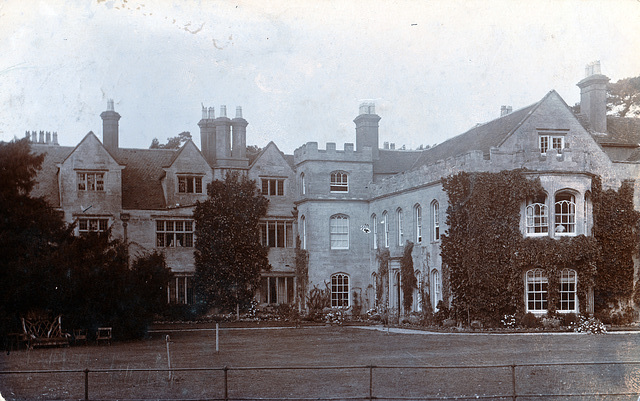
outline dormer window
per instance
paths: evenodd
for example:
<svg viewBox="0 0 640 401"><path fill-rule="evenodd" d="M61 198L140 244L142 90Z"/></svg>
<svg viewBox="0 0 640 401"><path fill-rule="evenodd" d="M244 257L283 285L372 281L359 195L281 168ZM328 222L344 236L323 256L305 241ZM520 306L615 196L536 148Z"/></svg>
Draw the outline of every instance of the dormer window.
<svg viewBox="0 0 640 401"><path fill-rule="evenodd" d="M104 173L100 172L77 172L77 185L78 191L104 191Z"/></svg>
<svg viewBox="0 0 640 401"><path fill-rule="evenodd" d="M284 179L273 179L261 178L261 185L262 183L261 189L262 195L269 196L284 196Z"/></svg>
<svg viewBox="0 0 640 401"><path fill-rule="evenodd" d="M539 145L540 151L542 155L546 155L547 151L550 149L556 149L559 155L565 147L564 136L550 135L539 135Z"/></svg>
<svg viewBox="0 0 640 401"><path fill-rule="evenodd" d="M342 172L338 171L339 172L332 172L330 176L330 192L349 192L348 181L348 175L346 172Z"/></svg>
<svg viewBox="0 0 640 401"><path fill-rule="evenodd" d="M202 193L202 177L194 176L178 176L178 193L195 193L199 194Z"/></svg>

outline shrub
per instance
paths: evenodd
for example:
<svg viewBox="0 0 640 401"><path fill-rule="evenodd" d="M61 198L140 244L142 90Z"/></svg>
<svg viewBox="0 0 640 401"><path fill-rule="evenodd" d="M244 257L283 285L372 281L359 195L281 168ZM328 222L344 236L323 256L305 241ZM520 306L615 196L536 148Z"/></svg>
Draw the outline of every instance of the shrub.
<svg viewBox="0 0 640 401"><path fill-rule="evenodd" d="M508 315L504 315L503 319L501 321L502 323L505 328L514 329L516 326L516 315L514 314L506 314Z"/></svg>
<svg viewBox="0 0 640 401"><path fill-rule="evenodd" d="M526 313L522 319L521 324L521 325L526 328L537 328L541 327L541 320L532 313L528 311L527 315Z"/></svg>
<svg viewBox="0 0 640 401"><path fill-rule="evenodd" d="M581 333L596 334L606 334L606 326L598 319L594 317L589 318L584 316L580 316L580 321L574 325L573 330L575 332Z"/></svg>
<svg viewBox="0 0 640 401"><path fill-rule="evenodd" d="M573 313L562 314L562 326L569 327L571 327L580 321L577 314Z"/></svg>

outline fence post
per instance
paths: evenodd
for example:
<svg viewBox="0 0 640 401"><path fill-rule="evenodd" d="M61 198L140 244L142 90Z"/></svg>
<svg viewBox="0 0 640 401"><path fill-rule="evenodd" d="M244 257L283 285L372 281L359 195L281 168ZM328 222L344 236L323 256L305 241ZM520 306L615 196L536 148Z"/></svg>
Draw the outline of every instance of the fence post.
<svg viewBox="0 0 640 401"><path fill-rule="evenodd" d="M224 371L224 400L227 401L228 401L228 367L226 366L225 365L223 369Z"/></svg>
<svg viewBox="0 0 640 401"><path fill-rule="evenodd" d="M374 367L375 366L371 365L369 367L369 400L373 400L373 371Z"/></svg>
<svg viewBox="0 0 640 401"><path fill-rule="evenodd" d="M516 375L515 371L516 365L514 364L512 365L511 366L512 386L512 391L513 395L512 397L513 401L517 401L516 382Z"/></svg>
<svg viewBox="0 0 640 401"><path fill-rule="evenodd" d="M85 401L88 401L89 399L89 391L88 387L89 383L89 369L85 369L84 372L84 379Z"/></svg>

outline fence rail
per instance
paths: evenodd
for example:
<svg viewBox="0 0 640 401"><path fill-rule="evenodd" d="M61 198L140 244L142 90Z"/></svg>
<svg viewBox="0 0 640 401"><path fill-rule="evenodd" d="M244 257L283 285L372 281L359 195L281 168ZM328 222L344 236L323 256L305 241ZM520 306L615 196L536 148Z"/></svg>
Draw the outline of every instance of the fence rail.
<svg viewBox="0 0 640 401"><path fill-rule="evenodd" d="M141 373L152 372L168 374L168 381L172 381L176 372L194 373L199 372L223 372L222 396L211 398L188 398L195 400L219 400L223 401L240 400L254 400L257 396L249 397L230 396L229 375L233 372L245 372L254 371L258 372L291 370L300 371L364 371L368 385L367 393L360 396L345 396L313 397L297 396L293 398L283 397L258 397L262 400L401 400L460 400L483 399L499 399L516 401L526 399L553 399L579 397L590 399L597 396L634 397L640 397L640 387L632 391L572 393L534 393L518 392L518 369L539 367L543 368L562 367L596 367L606 365L613 366L640 365L640 361L613 362L574 362L482 365L417 366L354 365L350 366L287 366L237 367L165 368L161 369L135 368L41 370L0 371L0 376L17 375L82 374L83 380L84 400L104 400L106 398L90 399L90 380L91 374ZM455 370L503 369L509 372L510 389L509 393L438 396L400 396L376 395L375 388L374 371L413 370ZM186 398L170 398L165 400L183 400ZM160 400L157 396L149 399ZM137 400L141 398L132 398Z"/></svg>

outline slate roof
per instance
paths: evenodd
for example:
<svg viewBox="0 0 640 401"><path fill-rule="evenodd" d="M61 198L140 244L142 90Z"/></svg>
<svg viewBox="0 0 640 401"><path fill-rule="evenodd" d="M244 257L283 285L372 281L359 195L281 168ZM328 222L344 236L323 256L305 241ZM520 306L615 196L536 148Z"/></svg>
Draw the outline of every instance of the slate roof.
<svg viewBox="0 0 640 401"><path fill-rule="evenodd" d="M126 166L122 172L122 205L123 209L161 209L166 207L164 192L162 187L161 180L165 174L164 167L169 167L177 151L169 149L129 149L121 148L114 151L114 156L119 163Z"/></svg>
<svg viewBox="0 0 640 401"><path fill-rule="evenodd" d="M413 166L414 169L422 166L436 163L437 161L460 155L473 150L479 150L483 151L485 155L489 154L491 147L497 147L525 120L546 97L541 100L541 101L486 123L477 126L464 133L424 151Z"/></svg>
<svg viewBox="0 0 640 401"><path fill-rule="evenodd" d="M374 161L373 166L373 174L396 174L410 169L421 155L422 151L391 150L384 149L379 149L379 159Z"/></svg>
<svg viewBox="0 0 640 401"><path fill-rule="evenodd" d="M40 145L34 144L31 148L33 153L38 154L46 154L40 169L38 172L36 178L37 183L32 190L31 195L35 197L44 197L52 207L60 207L60 200L58 182L57 177L58 169L57 165L65 160L76 147L45 145Z"/></svg>
<svg viewBox="0 0 640 401"><path fill-rule="evenodd" d="M590 132L595 141L599 144L611 159L613 161L640 162L640 118L628 118L611 116L607 116L607 133L594 133L587 119L584 115L577 115L580 122L587 131Z"/></svg>

